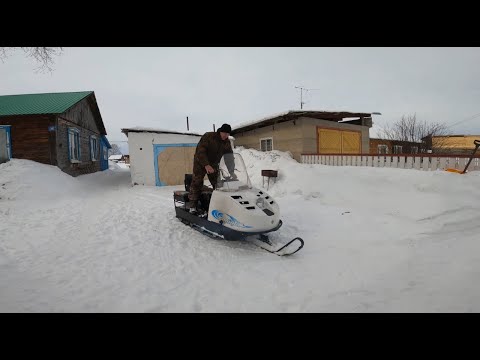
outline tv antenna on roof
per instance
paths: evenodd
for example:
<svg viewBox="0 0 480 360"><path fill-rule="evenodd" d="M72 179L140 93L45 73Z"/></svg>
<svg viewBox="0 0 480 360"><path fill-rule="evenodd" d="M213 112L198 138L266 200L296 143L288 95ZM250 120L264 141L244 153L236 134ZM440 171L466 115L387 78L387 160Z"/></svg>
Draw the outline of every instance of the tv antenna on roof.
<svg viewBox="0 0 480 360"><path fill-rule="evenodd" d="M322 90L320 89L309 89L301 87L295 86L295 88L300 89L300 108L303 109L303 104L305 104L305 102L303 102L303 91L309 91L318 90Z"/></svg>

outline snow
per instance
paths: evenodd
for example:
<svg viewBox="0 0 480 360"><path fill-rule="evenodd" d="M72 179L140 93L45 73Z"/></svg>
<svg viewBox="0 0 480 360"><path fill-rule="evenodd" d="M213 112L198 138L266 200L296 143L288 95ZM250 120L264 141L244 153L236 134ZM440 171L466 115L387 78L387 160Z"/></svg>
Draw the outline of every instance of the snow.
<svg viewBox="0 0 480 360"><path fill-rule="evenodd" d="M292 111L290 110L286 111L280 112L258 119L256 119L242 122L232 126L232 130L234 130L259 123L267 120L286 115Z"/></svg>
<svg viewBox="0 0 480 360"><path fill-rule="evenodd" d="M118 155L112 155L107 159L112 160L119 160L124 156L120 154L116 154Z"/></svg>
<svg viewBox="0 0 480 360"><path fill-rule="evenodd" d="M287 153L276 151L262 153L251 149L235 148L243 157L254 186L262 187L261 169L279 170L276 182L270 182L268 192L280 205L284 225L270 237L288 239L299 236L305 240L305 247L293 256L279 257L246 243L211 239L182 224L174 215L172 192L183 187L130 186L130 169L111 162L108 170L73 178L53 166L17 159L0 165L0 312L478 312L480 308L480 289L475 285L480 274L480 204L480 172L471 172L464 175L441 171L426 171L385 168L348 167L299 164Z"/></svg>
<svg viewBox="0 0 480 360"><path fill-rule="evenodd" d="M128 169L130 168L130 164L126 164L126 163L122 161L118 162L109 161L109 169L112 170Z"/></svg>
<svg viewBox="0 0 480 360"><path fill-rule="evenodd" d="M268 120L287 115L287 114L304 113L312 113L319 112L330 113L328 112L334 113L339 112L360 113L371 114L371 112L357 112L338 110L288 110L286 111L280 112L258 119L246 121L237 124L232 126L232 130L236 130L242 128L262 122ZM359 117L355 117L355 119L357 118Z"/></svg>

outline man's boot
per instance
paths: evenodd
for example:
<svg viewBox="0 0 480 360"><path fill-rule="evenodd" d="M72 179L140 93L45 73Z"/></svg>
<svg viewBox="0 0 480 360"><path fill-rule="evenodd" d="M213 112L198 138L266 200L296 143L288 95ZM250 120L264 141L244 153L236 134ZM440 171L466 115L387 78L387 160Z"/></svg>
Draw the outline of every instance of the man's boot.
<svg viewBox="0 0 480 360"><path fill-rule="evenodd" d="M192 211L192 209L196 210L197 208L198 200L191 200L185 203L186 210L187 209L191 209Z"/></svg>

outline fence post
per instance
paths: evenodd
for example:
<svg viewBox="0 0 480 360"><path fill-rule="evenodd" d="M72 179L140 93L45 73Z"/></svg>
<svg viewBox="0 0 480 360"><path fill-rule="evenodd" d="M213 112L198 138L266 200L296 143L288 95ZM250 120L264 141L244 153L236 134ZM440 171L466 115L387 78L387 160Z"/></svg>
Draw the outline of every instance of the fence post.
<svg viewBox="0 0 480 360"><path fill-rule="evenodd" d="M456 161L456 158L452 157L448 157L450 158L447 158L448 165L447 166L448 168L457 169L458 169Z"/></svg>
<svg viewBox="0 0 480 360"><path fill-rule="evenodd" d="M423 158L421 158L417 156L416 157L412 157L412 158L414 161L413 167L417 170L420 170L422 165L421 160Z"/></svg>

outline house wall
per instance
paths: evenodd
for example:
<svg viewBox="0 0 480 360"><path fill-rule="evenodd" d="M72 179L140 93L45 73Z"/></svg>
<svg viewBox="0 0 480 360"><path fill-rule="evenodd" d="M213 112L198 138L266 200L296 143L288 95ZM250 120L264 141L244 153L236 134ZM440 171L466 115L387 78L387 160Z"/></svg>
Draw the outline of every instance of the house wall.
<svg viewBox="0 0 480 360"><path fill-rule="evenodd" d="M102 135L101 142L101 150L100 148L101 156L100 167L102 171L105 170L107 170L109 168L108 161L108 150L110 145L108 143L105 137L103 136Z"/></svg>
<svg viewBox="0 0 480 360"><path fill-rule="evenodd" d="M101 160L92 161L90 151L90 135L96 135L100 145L101 135L96 123L93 113L86 98L64 113L57 117L57 133L56 142L57 164L61 170L73 176L95 172L101 170ZM80 130L80 142L81 146L80 153L80 163L71 163L69 158L68 145L68 127L74 127Z"/></svg>
<svg viewBox="0 0 480 360"><path fill-rule="evenodd" d="M54 144L55 135L55 131L49 131L49 126L55 126L54 116L46 115L31 115L27 116L4 116L0 117L0 125L11 125L11 138L12 158L27 159L46 164L56 165L55 148L52 144Z"/></svg>
<svg viewBox="0 0 480 360"><path fill-rule="evenodd" d="M378 154L378 145L387 145L388 148L387 153L390 154L393 152L393 145L391 141L390 140L378 139L370 139L370 143L369 152L371 154Z"/></svg>
<svg viewBox="0 0 480 360"><path fill-rule="evenodd" d="M303 135L304 131L301 124L301 121L297 120L295 124L291 121L289 121L252 130L246 132L236 133L234 136L235 140L234 142L235 146L242 146L246 148L252 148L260 151L260 139L272 137L272 142L273 150L290 151L295 159L300 160L300 155L303 150Z"/></svg>
<svg viewBox="0 0 480 360"><path fill-rule="evenodd" d="M318 142L317 127L347 130L360 131L362 139L362 152L367 153L369 148L369 128L365 126L346 124L323 120L305 117L301 117L297 119L285 122L235 134L235 146L240 146L260 150L260 139L265 138L272 137L273 150L287 151L291 152L294 159L300 162L302 153L317 153Z"/></svg>
<svg viewBox="0 0 480 360"><path fill-rule="evenodd" d="M99 135L100 135L100 131L97 126L93 112L87 97L83 99L68 110L64 113L59 116L70 121L78 125L79 126Z"/></svg>
<svg viewBox="0 0 480 360"><path fill-rule="evenodd" d="M176 134L152 133L147 132L128 132L128 141L130 160L130 168L132 183L134 185L142 185L155 186L157 181L156 177L154 149L155 145L176 144L197 144L200 139L200 136ZM193 163L193 156L192 158L192 165Z"/></svg>
<svg viewBox="0 0 480 360"><path fill-rule="evenodd" d="M388 145L388 154L394 154L394 145L398 145L402 146L402 154L409 154L414 153L413 146L417 148L416 152L419 153L425 152L425 144L418 142L413 142L394 140L380 139L376 138L372 138L370 141L370 154L378 154L378 145Z"/></svg>
<svg viewBox="0 0 480 360"><path fill-rule="evenodd" d="M434 137L432 139L432 148L435 153L444 153L467 154L471 154L475 147L474 142L476 140L480 140L480 135L467 135L463 136L456 136Z"/></svg>

